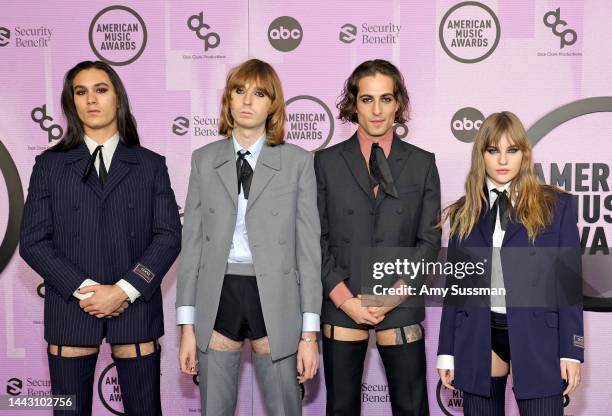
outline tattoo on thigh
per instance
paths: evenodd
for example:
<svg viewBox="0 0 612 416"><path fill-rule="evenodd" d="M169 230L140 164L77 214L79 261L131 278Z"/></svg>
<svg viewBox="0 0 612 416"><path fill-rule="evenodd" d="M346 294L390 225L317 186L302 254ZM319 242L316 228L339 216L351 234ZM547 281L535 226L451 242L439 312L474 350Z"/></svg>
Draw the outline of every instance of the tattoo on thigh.
<svg viewBox="0 0 612 416"><path fill-rule="evenodd" d="M423 333L421 328L419 324L414 324L409 326L397 328L394 329L395 339L396 345L400 345L404 343L402 336L402 332L403 330L406 338L406 343L411 343L423 339Z"/></svg>
<svg viewBox="0 0 612 416"><path fill-rule="evenodd" d="M423 333L420 325L418 324L412 324L414 325L407 326L403 328L406 338L407 343L409 343L417 341L422 339L423 337Z"/></svg>

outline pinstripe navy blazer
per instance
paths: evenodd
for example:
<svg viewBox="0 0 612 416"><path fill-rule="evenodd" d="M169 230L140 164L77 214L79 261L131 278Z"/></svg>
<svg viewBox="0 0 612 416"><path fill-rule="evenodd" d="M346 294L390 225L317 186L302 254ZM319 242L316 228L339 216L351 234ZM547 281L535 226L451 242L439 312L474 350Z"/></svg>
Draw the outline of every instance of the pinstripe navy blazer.
<svg viewBox="0 0 612 416"><path fill-rule="evenodd" d="M102 189L94 170L85 183L81 181L90 156L85 144L64 152L46 152L38 156L30 179L28 194L23 213L20 242L20 255L45 281L45 338L49 343L75 346L98 345L105 336L109 343L127 343L142 342L158 338L164 333L160 282L180 252L181 230L177 204L170 183L164 157L141 147L128 147L120 142L116 149L105 185ZM99 319L82 311L73 293L87 277L103 284L113 284L124 278L142 294L121 316L108 319Z"/></svg>

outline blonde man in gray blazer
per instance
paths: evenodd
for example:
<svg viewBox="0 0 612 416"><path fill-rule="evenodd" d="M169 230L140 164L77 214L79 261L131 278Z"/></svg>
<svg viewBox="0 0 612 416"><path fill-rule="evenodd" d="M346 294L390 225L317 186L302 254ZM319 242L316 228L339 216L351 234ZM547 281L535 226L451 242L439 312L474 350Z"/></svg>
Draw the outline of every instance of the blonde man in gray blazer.
<svg viewBox="0 0 612 416"><path fill-rule="evenodd" d="M230 71L223 96L220 133L228 138L208 144L193 153L190 179L185 211L180 271L177 286L177 324L182 325L179 357L181 372L195 375L198 362L202 413L212 416L235 415L239 366L244 339L250 339L258 381L263 392L268 415L301 415L301 401L299 385L315 375L320 364L316 340L322 299L320 233L320 224L316 201L316 185L312 154L298 147L284 142L285 107L280 81L273 68L265 62L252 59Z"/></svg>

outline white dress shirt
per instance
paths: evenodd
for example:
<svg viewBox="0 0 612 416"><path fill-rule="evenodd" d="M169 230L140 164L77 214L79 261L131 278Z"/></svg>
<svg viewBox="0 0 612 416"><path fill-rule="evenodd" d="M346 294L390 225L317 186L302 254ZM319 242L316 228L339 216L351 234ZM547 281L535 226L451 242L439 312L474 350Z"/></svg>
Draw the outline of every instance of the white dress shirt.
<svg viewBox="0 0 612 416"><path fill-rule="evenodd" d="M503 288L503 274L500 251L506 231L501 228L501 224L499 218L499 209L495 221L495 226L492 238L492 264L491 277L492 287ZM489 207L492 207L498 196L493 190L495 189L500 192L509 192L511 181L497 188L487 175L486 182L489 195ZM491 311L502 314L506 314L505 299L505 295L491 295ZM437 360L437 368L454 370L454 356L450 355L438 355ZM561 360L579 362L581 361L569 358L561 358ZM515 198L510 198L513 207L515 204ZM497 283L493 287L493 282Z"/></svg>
<svg viewBox="0 0 612 416"><path fill-rule="evenodd" d="M252 256L249 244L247 227L245 217L248 200L244 198L243 188L241 188L238 198L237 218L227 263L237 263L252 264ZM245 156L245 160L250 164L251 168L255 171L256 163L266 139L265 132L260 138L248 148L243 148L238 142L235 137L232 137L236 159L238 159L238 152L250 151L249 155ZM179 306L177 309L177 325L188 324L194 324L195 320L195 306ZM314 313L306 312L303 315L303 325L302 330L305 332L316 332L320 330L320 316Z"/></svg>
<svg viewBox="0 0 612 416"><path fill-rule="evenodd" d="M104 147L101 149L102 155L107 172L109 172L113 156L119 142L119 134L118 132L101 145ZM135 288L130 283L123 279L122 279L115 283L127 294L131 303L132 303L142 294ZM91 156L99 144L86 135L83 138ZM93 296L93 292L81 294L77 290L72 295L81 300L86 299ZM87 278L81 284L79 288L87 286L98 285L99 283L91 279ZM96 157L94 164L95 169L99 174L99 157Z"/></svg>

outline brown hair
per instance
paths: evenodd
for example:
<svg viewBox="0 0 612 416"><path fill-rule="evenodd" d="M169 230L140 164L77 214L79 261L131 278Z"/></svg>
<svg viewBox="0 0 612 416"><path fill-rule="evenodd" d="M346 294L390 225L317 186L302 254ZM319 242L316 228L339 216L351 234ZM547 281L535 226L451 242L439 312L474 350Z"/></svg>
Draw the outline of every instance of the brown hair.
<svg viewBox="0 0 612 416"><path fill-rule="evenodd" d="M222 99L222 105L219 129L219 134L231 138L234 127L234 120L231 114L230 105L232 91L239 87L243 87L247 84L256 84L262 91L271 101L270 112L266 121L266 144L271 145L276 145L284 143L284 127L286 120L285 106L281 83L277 74L271 65L258 59L251 59L230 70L228 75Z"/></svg>
<svg viewBox="0 0 612 416"><path fill-rule="evenodd" d="M394 121L397 123L405 123L409 118L409 96L407 92L402 74L395 65L385 60L379 59L362 62L359 66L358 65L346 81L338 102L336 106L339 110L339 114L338 118L344 122L351 122L355 123L358 121L356 111L357 98L359 91L359 82L363 77L376 75L378 73L389 76L393 79L394 87L393 95L398 102L398 110L396 111Z"/></svg>
<svg viewBox="0 0 612 416"><path fill-rule="evenodd" d="M518 175L513 179L508 193L514 200L512 219L526 227L529 238L533 243L538 233L551 224L556 194L562 191L558 188L541 183L535 173L533 166L532 147L525 130L521 122L516 115L508 111L493 113L484 120L476 136L472 150L471 165L465 184L465 195L443 210L440 226L448 219L450 223L450 235L464 239L470 234L476 224L483 209L488 209L488 199L485 194L485 178L486 174L484 158L484 153L489 146L497 146L501 137L505 134L508 140L522 152L522 160Z"/></svg>

